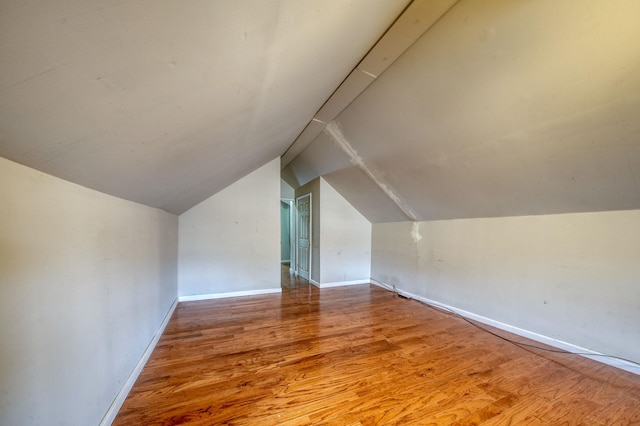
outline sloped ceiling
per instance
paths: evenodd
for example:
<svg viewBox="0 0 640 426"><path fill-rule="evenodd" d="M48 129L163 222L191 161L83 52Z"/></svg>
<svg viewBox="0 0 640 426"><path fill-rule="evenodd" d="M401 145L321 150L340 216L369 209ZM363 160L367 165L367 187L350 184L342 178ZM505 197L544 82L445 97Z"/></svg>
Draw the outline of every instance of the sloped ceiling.
<svg viewBox="0 0 640 426"><path fill-rule="evenodd" d="M331 122L322 124L321 133L282 170L289 183L296 186L321 175L373 222L547 214L640 208L640 3L635 0L535 1L494 0L490 1L460 0Z"/></svg>
<svg viewBox="0 0 640 426"><path fill-rule="evenodd" d="M184 1L162 0L46 0L13 0L0 2L0 155L15 161L68 180L113 195L179 214L265 163L284 153L327 99L405 8L409 0L190 0Z"/></svg>

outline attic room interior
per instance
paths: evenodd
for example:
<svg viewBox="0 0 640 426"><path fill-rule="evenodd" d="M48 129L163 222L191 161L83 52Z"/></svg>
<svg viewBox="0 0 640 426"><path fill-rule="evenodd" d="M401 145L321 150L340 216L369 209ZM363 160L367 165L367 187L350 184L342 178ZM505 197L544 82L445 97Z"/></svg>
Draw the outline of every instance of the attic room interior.
<svg viewBox="0 0 640 426"><path fill-rule="evenodd" d="M640 86L640 2L584 0L159 0L6 0L0 8L0 425L220 424L640 424ZM291 209L290 260L283 255L281 200ZM301 217L308 218L307 238L299 237Z"/></svg>

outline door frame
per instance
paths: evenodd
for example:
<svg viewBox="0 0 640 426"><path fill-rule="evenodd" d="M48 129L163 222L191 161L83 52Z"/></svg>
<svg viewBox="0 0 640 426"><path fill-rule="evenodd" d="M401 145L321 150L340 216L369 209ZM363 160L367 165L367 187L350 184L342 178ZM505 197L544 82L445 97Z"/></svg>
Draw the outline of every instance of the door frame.
<svg viewBox="0 0 640 426"><path fill-rule="evenodd" d="M290 265L289 272L294 274L295 268L297 255L296 236L296 210L295 200L291 198L281 198L281 202L286 203L289 207L289 228L287 233L289 237L289 244L290 252L289 256L290 260Z"/></svg>
<svg viewBox="0 0 640 426"><path fill-rule="evenodd" d="M312 193L308 193L295 198L295 265L294 272L296 276L299 276L299 220L298 201L304 198L309 198L309 227L308 232L309 238L308 263L308 279L311 283L312 266L313 236L313 228L312 224L313 219L312 208Z"/></svg>

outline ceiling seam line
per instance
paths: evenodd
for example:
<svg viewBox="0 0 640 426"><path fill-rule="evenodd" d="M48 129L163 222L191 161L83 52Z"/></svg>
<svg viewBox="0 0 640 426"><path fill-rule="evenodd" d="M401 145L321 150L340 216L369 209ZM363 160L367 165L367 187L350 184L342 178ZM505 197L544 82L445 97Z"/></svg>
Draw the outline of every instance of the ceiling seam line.
<svg viewBox="0 0 640 426"><path fill-rule="evenodd" d="M349 142L340 129L334 120L326 126L324 130L344 152L350 159L352 163L364 172L396 205L411 221L417 221L417 217L410 207L382 177L376 175L366 164Z"/></svg>

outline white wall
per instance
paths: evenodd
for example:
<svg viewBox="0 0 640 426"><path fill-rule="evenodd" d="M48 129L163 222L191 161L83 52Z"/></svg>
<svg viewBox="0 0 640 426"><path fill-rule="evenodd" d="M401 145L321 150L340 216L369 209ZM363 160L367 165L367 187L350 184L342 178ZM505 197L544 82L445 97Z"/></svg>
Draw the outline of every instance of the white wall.
<svg viewBox="0 0 640 426"><path fill-rule="evenodd" d="M295 197L295 192L294 188L290 186L287 182L282 179L280 181L281 188L280 191L280 197L283 199L294 199Z"/></svg>
<svg viewBox="0 0 640 426"><path fill-rule="evenodd" d="M0 158L0 425L94 425L98 424L158 330L176 297L177 241L177 217L165 212L99 193Z"/></svg>
<svg viewBox="0 0 640 426"><path fill-rule="evenodd" d="M218 193L179 216L179 296L192 296L274 289L280 289L280 160L276 158Z"/></svg>
<svg viewBox="0 0 640 426"><path fill-rule="evenodd" d="M369 280L371 268L371 223L329 184L322 178L317 178L296 189L296 198L311 192L312 196L312 257L311 282L319 286Z"/></svg>
<svg viewBox="0 0 640 426"><path fill-rule="evenodd" d="M421 237L417 243L410 222L379 224L373 225L372 278L419 296L545 336L595 351L640 361L640 260L640 210L611 212L422 222L418 224Z"/></svg>
<svg viewBox="0 0 640 426"><path fill-rule="evenodd" d="M321 226L319 230L320 234L320 285L357 281L368 281L371 273L371 238L372 224L345 199L329 184L322 177L320 180L321 202L320 206Z"/></svg>

